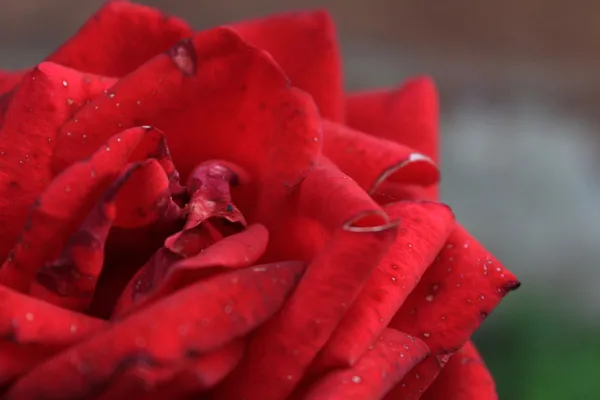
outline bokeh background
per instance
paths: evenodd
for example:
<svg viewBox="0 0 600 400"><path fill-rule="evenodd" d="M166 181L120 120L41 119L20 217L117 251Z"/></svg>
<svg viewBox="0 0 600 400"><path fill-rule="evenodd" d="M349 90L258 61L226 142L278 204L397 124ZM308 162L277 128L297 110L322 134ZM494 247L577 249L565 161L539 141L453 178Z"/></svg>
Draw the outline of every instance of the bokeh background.
<svg viewBox="0 0 600 400"><path fill-rule="evenodd" d="M600 163L600 116L597 112L600 100L600 0L505 0L492 2L479 0L286 0L220 1L150 0L141 1L185 18L199 28L279 11L315 7L326 8L336 17L345 63L347 89L394 85L415 74L429 74L436 80L442 99L442 199L451 205L464 225L524 281L522 289L510 295L476 335L478 344L496 378L501 400L591 400L600 398L600 224L600 175L596 174ZM18 68L34 64L72 34L101 4L103 0L0 0L0 68Z"/></svg>

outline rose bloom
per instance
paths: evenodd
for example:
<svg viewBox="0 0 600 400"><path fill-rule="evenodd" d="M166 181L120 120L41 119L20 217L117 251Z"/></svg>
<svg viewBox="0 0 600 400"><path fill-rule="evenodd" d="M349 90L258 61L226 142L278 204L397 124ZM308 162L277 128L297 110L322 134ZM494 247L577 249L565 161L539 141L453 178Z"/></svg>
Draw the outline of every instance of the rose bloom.
<svg viewBox="0 0 600 400"><path fill-rule="evenodd" d="M496 399L494 383L469 337L518 281L456 222L449 207L437 201L437 96L431 79L417 76L396 89L347 94L342 89L340 55L331 18L323 11L286 14L195 33L182 21L147 7L116 1L106 3L75 35L33 70L0 73L0 209L2 225L0 284L0 383L4 399L312 399Z"/></svg>

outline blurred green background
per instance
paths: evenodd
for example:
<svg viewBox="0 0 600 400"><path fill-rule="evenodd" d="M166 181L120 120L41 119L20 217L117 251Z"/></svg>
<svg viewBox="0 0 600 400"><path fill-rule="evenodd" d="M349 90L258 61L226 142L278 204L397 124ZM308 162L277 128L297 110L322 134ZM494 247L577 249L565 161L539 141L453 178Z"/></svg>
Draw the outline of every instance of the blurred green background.
<svg viewBox="0 0 600 400"><path fill-rule="evenodd" d="M504 0L496 3L477 0L434 1L430 0L287 0L223 1L151 0L145 1L186 19L199 28L288 9L326 7L336 18L344 57L347 88L354 89L396 84L411 75L425 73L436 78L442 101L442 198L452 206L461 222L524 282L520 290L510 294L476 334L476 341L496 379L501 400L592 400L600 398L600 270L600 180L596 171L599 164L600 49L598 45L600 4L597 0ZM100 6L103 0L0 0L0 68L17 68L36 62L70 35Z"/></svg>

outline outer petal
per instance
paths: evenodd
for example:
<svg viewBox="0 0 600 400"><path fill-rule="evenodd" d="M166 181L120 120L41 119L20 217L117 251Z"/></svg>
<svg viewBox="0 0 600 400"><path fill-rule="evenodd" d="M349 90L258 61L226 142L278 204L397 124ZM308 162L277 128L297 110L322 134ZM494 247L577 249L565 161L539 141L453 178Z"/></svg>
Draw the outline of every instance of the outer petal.
<svg viewBox="0 0 600 400"><path fill-rule="evenodd" d="M83 221L99 197L118 176L140 142L142 142L149 128L134 128L113 137L90 158L72 166L54 180L34 204L30 212L18 242L10 256L0 268L0 283L21 291L27 291L38 270L44 263L56 258L70 236ZM6 220L13 221L14 215ZM29 250L35 248L35 253Z"/></svg>
<svg viewBox="0 0 600 400"><path fill-rule="evenodd" d="M353 367L334 371L327 374L315 384L311 388L305 400L349 400L382 399L387 392L415 365L428 355L428 348L423 342L410 336L392 329L386 328L374 344L358 361Z"/></svg>
<svg viewBox="0 0 600 400"><path fill-rule="evenodd" d="M454 226L454 218L450 209L442 204L430 202L401 202L387 207L386 211L391 218L401 221L399 235L382 261L366 283L359 296L345 315L312 367L313 373L329 368L347 367L353 365L384 329L417 284L425 270L433 261L445 243Z"/></svg>
<svg viewBox="0 0 600 400"><path fill-rule="evenodd" d="M0 285L0 386L4 385L30 369L44 359L76 343L108 325L105 321L100 320L54 306L29 296L26 296Z"/></svg>
<svg viewBox="0 0 600 400"><path fill-rule="evenodd" d="M502 265L462 227L457 225L443 250L434 264L430 267L390 324L394 329L406 329L406 332L422 338L431 350L432 356L442 360L464 345L480 324L508 292L517 288L520 284L511 272L504 269ZM407 386L407 390L422 390L428 387L424 385L418 388Z"/></svg>
<svg viewBox="0 0 600 400"><path fill-rule="evenodd" d="M353 128L406 145L424 154L437 161L438 149L438 96L433 81L426 77L418 77L409 80L397 89L354 93L347 97L346 101L347 113L347 123Z"/></svg>
<svg viewBox="0 0 600 400"><path fill-rule="evenodd" d="M303 376L309 365L330 336L345 312L355 299L363 285L386 252L396 233L396 224L388 222L384 214L371 215L360 215L349 221L334 236L328 247L313 260L298 287L279 314L263 325L253 337L246 355L239 368L230 375L219 388L213 399L230 399L243 397L248 400L285 398L290 395Z"/></svg>
<svg viewBox="0 0 600 400"><path fill-rule="evenodd" d="M422 398L424 400L436 400L442 398L450 400L498 400L494 382L483 360L472 342L467 342L462 348L453 355L438 377L425 393Z"/></svg>
<svg viewBox="0 0 600 400"><path fill-rule="evenodd" d="M198 33L192 40L185 40L176 45L166 54L159 55L120 81L103 96L98 97L62 127L56 151L55 168L59 170L76 160L89 154L109 136L126 127L141 125L155 126L166 133L171 153L185 179L200 160L225 159L239 165L254 177L264 174L274 144L282 145L286 142L281 137L291 139L295 136L304 140L305 132L315 130L311 117L315 113L308 108L313 105L290 89L284 75L267 55L242 41L236 33L224 27ZM294 170L294 176L282 176L283 183L293 185L303 176L308 166ZM298 166L301 153L289 161ZM319 150L320 142L305 144ZM88 139L85 143L81 139L84 132ZM285 148L277 147L279 151L292 152ZM311 137L319 136L316 130Z"/></svg>
<svg viewBox="0 0 600 400"><path fill-rule="evenodd" d="M355 180L363 189L372 193L384 182L389 182L427 186L437 183L439 179L439 171L433 161L428 157L400 144L356 131L343 125L326 121L323 125L324 153L343 171Z"/></svg>
<svg viewBox="0 0 600 400"><path fill-rule="evenodd" d="M21 80L25 76L26 72L24 71L0 71L0 96L5 93L13 89Z"/></svg>
<svg viewBox="0 0 600 400"><path fill-rule="evenodd" d="M47 60L82 71L108 76L121 77L134 70L149 59L167 50L181 39L192 36L192 31L183 21L165 15L158 10L149 7L118 0L108 0L83 26L74 36L47 58Z"/></svg>
<svg viewBox="0 0 600 400"><path fill-rule="evenodd" d="M186 362L210 353L237 338L243 336L273 315L280 307L299 279L303 269L303 264L292 262L284 264L267 265L224 274L181 290L174 295L137 313L86 341L58 355L27 374L11 387L5 396L6 400L43 397L48 399L71 398L91 398L110 389L113 382L118 383L120 374L146 369L165 372L162 376L173 377Z"/></svg>
<svg viewBox="0 0 600 400"><path fill-rule="evenodd" d="M258 20L241 22L233 25L243 38L256 46L269 52L290 78L293 85L309 93L315 101L322 117L337 121L343 121L343 85L341 59L334 24L329 14L323 10L318 11L300 12L277 15Z"/></svg>
<svg viewBox="0 0 600 400"><path fill-rule="evenodd" d="M85 75L67 68L49 63L42 63L25 77L13 95L6 112L0 134L0 218L3 222L2 237L0 241L0 259L4 259L15 242L17 234L25 222L28 208L49 183L53 176L50 163L58 129L88 98L99 93L114 81L95 76Z"/></svg>
<svg viewBox="0 0 600 400"><path fill-rule="evenodd" d="M432 80L426 77L417 77L408 81L398 89L366 92L352 94L346 99L347 123L353 128L406 145L431 158L434 162L439 163L438 156L438 97ZM436 191L433 187L430 191L434 199Z"/></svg>

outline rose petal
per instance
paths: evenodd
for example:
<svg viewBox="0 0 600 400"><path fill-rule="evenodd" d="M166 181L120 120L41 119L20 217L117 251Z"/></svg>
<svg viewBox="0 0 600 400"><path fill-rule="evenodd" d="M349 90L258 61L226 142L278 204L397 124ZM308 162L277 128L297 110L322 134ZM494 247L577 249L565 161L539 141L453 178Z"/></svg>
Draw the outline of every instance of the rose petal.
<svg viewBox="0 0 600 400"><path fill-rule="evenodd" d="M128 370L115 379L109 389L97 398L111 400L118 398L132 398L138 400L150 400L175 399L205 391L214 386L233 370L242 358L246 340L239 339L212 353L182 363L176 368L140 368Z"/></svg>
<svg viewBox="0 0 600 400"><path fill-rule="evenodd" d="M387 207L386 211L391 218L400 221L400 231L389 251L368 280L357 299L344 316L334 333L313 364L312 374L328 368L347 367L353 365L388 324L418 282L424 272L434 260L436 256L443 246L454 227L454 217L451 210L446 205L430 202L401 202Z"/></svg>
<svg viewBox="0 0 600 400"><path fill-rule="evenodd" d="M346 102L347 122L352 128L403 144L431 158L435 163L439 163L438 154L439 139L438 134L438 96L433 81L427 77L416 77L407 81L399 88L392 90L384 90L354 93L347 97ZM429 190L433 199L437 198L437 188L432 186Z"/></svg>
<svg viewBox="0 0 600 400"><path fill-rule="evenodd" d="M259 329L252 339L245 357L239 368L231 374L217 390L214 399L227 399L243 397L249 399L285 398L291 393L318 352L326 342L348 308L353 302L373 270L385 254L396 234L397 224L388 222L386 214L369 214L357 215L339 229L325 250L314 259L292 296L280 312Z"/></svg>
<svg viewBox="0 0 600 400"><path fill-rule="evenodd" d="M497 260L462 227L457 224L446 245L392 321L390 327L401 329L424 340L434 354L452 352L461 347L485 318L508 292L517 288L520 284L512 273L504 268Z"/></svg>
<svg viewBox="0 0 600 400"><path fill-rule="evenodd" d="M244 335L269 318L279 309L300 278L303 268L301 263L289 262L245 269L222 275L193 285L129 317L86 341L67 350L34 369L14 384L5 395L5 399L17 399L42 397L49 398L88 398L110 389L112 382L128 370L146 369L155 370L177 368L182 363L209 354L235 339Z"/></svg>
<svg viewBox="0 0 600 400"><path fill-rule="evenodd" d="M178 371L174 371L170 374L162 374L161 378L162 382L149 376L141 377L132 373L122 376L126 387L113 387L113 393L104 393L101 399L110 400L121 397L128 397L143 400L157 400L182 398L187 395L196 395L213 387L217 384L234 369L242 358L245 347L245 339L239 339L217 351L182 364Z"/></svg>
<svg viewBox="0 0 600 400"><path fill-rule="evenodd" d="M27 71L4 71L0 70L0 95L1 95L12 90L23 78L26 75Z"/></svg>
<svg viewBox="0 0 600 400"><path fill-rule="evenodd" d="M94 205L98 198L119 175L138 144L142 142L149 128L133 128L114 136L89 159L73 165L62 174L54 179L48 187L35 202L31 209L18 243L0 269L0 283L20 291L27 291L38 270L45 262L57 258L69 237L73 234ZM12 215L8 221L14 221ZM31 252L32 247L37 251Z"/></svg>
<svg viewBox="0 0 600 400"><path fill-rule="evenodd" d="M237 23L231 26L238 31L243 38L256 46L269 52L290 78L293 85L307 92L313 97L322 117L341 122L343 118L343 88L341 58L338 46L334 23L328 13L322 9L317 11L299 12L276 15L261 19Z"/></svg>
<svg viewBox="0 0 600 400"><path fill-rule="evenodd" d="M435 380L446 363L450 359L451 355L445 355L437 357L427 357L417 365L407 374L403 378L400 383L395 385L393 389L385 396L384 400L416 400L420 399L425 391Z"/></svg>
<svg viewBox="0 0 600 400"><path fill-rule="evenodd" d="M100 320L54 306L29 296L23 295L0 285L0 385L4 385L46 358L80 341L91 334L102 329L108 325L105 321Z"/></svg>
<svg viewBox="0 0 600 400"><path fill-rule="evenodd" d="M25 222L28 208L49 183L53 176L50 166L51 159L58 129L87 99L103 90L111 81L102 82L99 77L82 74L76 71L50 63L42 63L25 77L14 93L5 115L0 136L0 203L0 217L4 223L0 248L0 258L4 259L9 249L13 246L19 231Z"/></svg>
<svg viewBox="0 0 600 400"><path fill-rule="evenodd" d="M149 59L167 50L174 44L184 38L192 36L192 31L184 22L176 18L168 17L159 10L126 1L112 0L105 3L80 29L77 33L51 55L47 60L79 70L108 76L121 77L134 70Z"/></svg>
<svg viewBox="0 0 600 400"><path fill-rule="evenodd" d="M226 28L218 28L196 34L193 39L180 42L167 53L157 56L121 80L109 90L105 96L99 96L62 127L55 155L55 169L60 170L75 158L89 154L109 136L124 127L146 124L157 127L166 133L172 156L185 179L201 159L225 159L237 164L253 177L261 176L273 166L267 162L275 148L293 156L289 161L295 168L291 176L281 176L282 184L292 185L299 181L309 166L299 169L297 160L304 157L303 148L309 146L319 151L320 143L305 143L306 131L314 137L319 134L310 132L318 125L317 115L309 98L302 97L290 88L282 71L264 52L248 45L233 30ZM90 139L84 143L80 140L84 131ZM297 141L305 144L302 148L293 147ZM291 167L283 172L290 173Z"/></svg>
<svg viewBox="0 0 600 400"><path fill-rule="evenodd" d="M181 260L177 257L168 257L146 265L135 275L121 295L113 313L114 318L132 312L172 293L224 269L237 269L253 265L262 255L268 243L268 231L261 225L252 225L246 230L238 234L226 237L207 248L196 256Z"/></svg>
<svg viewBox="0 0 600 400"><path fill-rule="evenodd" d="M2 128L4 123L5 115L11 102L14 95L15 89L4 93L0 93L0 131L2 131Z"/></svg>
<svg viewBox="0 0 600 400"><path fill-rule="evenodd" d="M464 346L453 355L440 374L434 382L424 394L422 400L435 400L441 397L450 400L496 400L498 397L496 391L495 384L479 353L472 342L467 342Z"/></svg>
<svg viewBox="0 0 600 400"><path fill-rule="evenodd" d="M507 270L480 244L463 228L457 224L445 247L420 281L389 325L396 329L401 329L424 340L431 350L431 358L442 357L451 354L464 345L481 323L507 293L517 288L520 284L513 274Z"/></svg>
<svg viewBox="0 0 600 400"><path fill-rule="evenodd" d="M148 222L158 219L162 212L161 207L169 200L168 182L163 170L157 160L149 160L131 165L107 190L76 232L71 237L60 257L53 261L45 264L38 272L35 280L32 284L30 290L31 295L61 307L81 311L85 311L91 303L104 262L104 248L109 231L117 215L124 211L119 209L119 200L128 195L135 196L137 206L134 209L151 210L147 215L153 215L153 219ZM128 205L133 203L127 200Z"/></svg>
<svg viewBox="0 0 600 400"><path fill-rule="evenodd" d="M380 205L384 206L396 202L409 200L426 201L435 201L437 196L432 193L431 188L426 188L414 185L407 185L386 181L380 185L371 193L371 197Z"/></svg>
<svg viewBox="0 0 600 400"><path fill-rule="evenodd" d="M380 336L370 349L361 357L353 367L334 371L327 374L315 384L311 388L305 399L310 400L349 400L382 399L387 392L409 371L428 354L428 348L423 342L410 336L392 329L387 328L382 331Z"/></svg>
<svg viewBox="0 0 600 400"><path fill-rule="evenodd" d="M344 172L354 179L364 190L373 192L384 182L388 181L397 183L427 186L437 183L439 179L439 170L432 160L428 157L400 144L359 132L343 125L325 121L323 125L324 133L324 154L328 157Z"/></svg>

